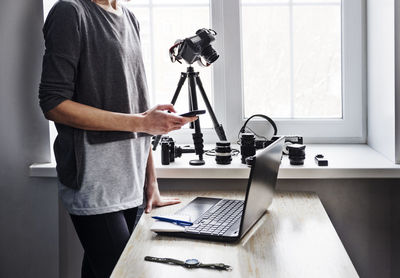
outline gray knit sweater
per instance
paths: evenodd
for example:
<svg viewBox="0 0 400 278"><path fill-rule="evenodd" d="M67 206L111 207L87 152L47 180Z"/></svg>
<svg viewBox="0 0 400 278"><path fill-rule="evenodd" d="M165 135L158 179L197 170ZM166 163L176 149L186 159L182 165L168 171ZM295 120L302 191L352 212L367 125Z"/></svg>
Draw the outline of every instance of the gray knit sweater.
<svg viewBox="0 0 400 278"><path fill-rule="evenodd" d="M40 105L44 113L52 109L65 100L69 99L84 104L109 111L125 113L140 113L146 111L149 107L149 101L147 89L145 72L141 52L138 22L133 14L123 7L123 15L118 15L108 12L89 0L61 0L53 7L47 18L43 29L46 50L43 59L42 75L39 92ZM58 134L54 146L58 177L62 184L77 189L81 187L85 169L84 134L82 130L56 123ZM86 131L87 141L91 144L99 144L147 136L146 134L126 132Z"/></svg>

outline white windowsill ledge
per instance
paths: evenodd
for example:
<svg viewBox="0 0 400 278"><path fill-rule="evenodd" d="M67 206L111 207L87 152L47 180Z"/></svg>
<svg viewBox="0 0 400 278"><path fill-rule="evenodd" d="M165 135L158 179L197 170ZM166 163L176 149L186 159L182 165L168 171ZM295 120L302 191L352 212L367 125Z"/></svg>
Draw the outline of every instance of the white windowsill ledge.
<svg viewBox="0 0 400 278"><path fill-rule="evenodd" d="M283 158L278 178L283 179L315 179L384 178L400 178L400 165L395 164L379 153L374 150L366 144L307 144L306 151L306 158L304 166L291 166L287 156ZM217 165L213 157L205 156L206 164L203 166L190 166L188 162L196 157L194 154L183 154L181 158L177 158L174 163L167 166L161 166L159 148L155 154L154 153L158 178L171 179L238 179L247 179L249 174L249 168L240 163L240 155L235 157L230 165ZM44 163L30 165L30 177L56 177L55 163ZM318 167L313 159L316 154L322 154L329 160L329 167Z"/></svg>

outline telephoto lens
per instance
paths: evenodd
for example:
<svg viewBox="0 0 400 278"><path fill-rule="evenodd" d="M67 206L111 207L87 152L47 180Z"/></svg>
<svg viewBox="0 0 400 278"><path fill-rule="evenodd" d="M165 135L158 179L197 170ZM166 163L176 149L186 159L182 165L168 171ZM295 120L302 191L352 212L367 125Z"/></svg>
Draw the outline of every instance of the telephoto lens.
<svg viewBox="0 0 400 278"><path fill-rule="evenodd" d="M292 165L302 165L304 164L305 156L305 150L306 146L301 144L293 144L287 146L290 163Z"/></svg>
<svg viewBox="0 0 400 278"><path fill-rule="evenodd" d="M240 140L241 144L241 153L242 157L241 158L242 164L246 164L246 158L250 156L254 156L256 154L255 141L255 137L253 133L242 133L241 136Z"/></svg>
<svg viewBox="0 0 400 278"><path fill-rule="evenodd" d="M225 165L230 164L232 160L231 149L231 143L227 141L218 141L220 142L216 142L215 155L216 155L215 159L217 164L221 164Z"/></svg>

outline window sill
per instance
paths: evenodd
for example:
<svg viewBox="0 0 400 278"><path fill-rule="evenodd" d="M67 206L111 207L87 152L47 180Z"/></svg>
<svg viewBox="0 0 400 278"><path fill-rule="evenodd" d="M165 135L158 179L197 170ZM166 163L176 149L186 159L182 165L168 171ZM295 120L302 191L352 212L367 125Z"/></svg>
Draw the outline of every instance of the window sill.
<svg viewBox="0 0 400 278"><path fill-rule="evenodd" d="M400 165L395 164L365 144L308 144L306 150L306 158L304 166L291 166L287 156L283 158L278 178L281 179L336 179L391 178L400 178ZM160 158L159 147L155 154L156 167L158 178L171 179L247 179L249 174L249 168L240 163L240 156L234 157L231 165L217 165L212 156L205 156L206 165L197 167L189 165L189 160L196 157L192 154L183 154L181 158L177 158L174 163L166 166L161 165ZM30 165L30 177L56 177L55 163L44 163ZM316 154L322 154L329 160L329 166L325 167L318 167L313 159Z"/></svg>

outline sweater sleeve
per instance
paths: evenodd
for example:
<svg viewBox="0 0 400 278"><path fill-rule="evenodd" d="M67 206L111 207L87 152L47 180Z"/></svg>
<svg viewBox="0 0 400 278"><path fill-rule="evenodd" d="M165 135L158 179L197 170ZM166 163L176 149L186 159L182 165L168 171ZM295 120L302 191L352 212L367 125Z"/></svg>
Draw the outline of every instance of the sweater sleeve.
<svg viewBox="0 0 400 278"><path fill-rule="evenodd" d="M54 6L50 12L43 27L43 31L45 42L45 53L43 57L42 72L41 80L39 88L39 104L44 114L66 100L74 97L78 63L79 63L81 39L80 30L80 19L77 8L71 2L59 1Z"/></svg>

